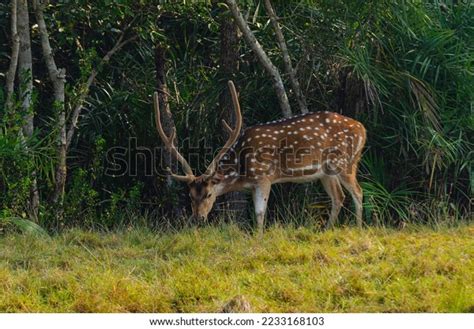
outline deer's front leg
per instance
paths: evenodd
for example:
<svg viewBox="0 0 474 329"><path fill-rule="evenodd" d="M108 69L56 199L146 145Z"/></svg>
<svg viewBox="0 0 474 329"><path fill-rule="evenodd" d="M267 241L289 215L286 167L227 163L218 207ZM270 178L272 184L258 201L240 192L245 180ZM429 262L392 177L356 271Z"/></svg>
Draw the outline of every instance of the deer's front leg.
<svg viewBox="0 0 474 329"><path fill-rule="evenodd" d="M264 221L267 205L268 200L271 188L271 183L267 182L260 182L253 190L253 198L259 234L263 234L264 225Z"/></svg>

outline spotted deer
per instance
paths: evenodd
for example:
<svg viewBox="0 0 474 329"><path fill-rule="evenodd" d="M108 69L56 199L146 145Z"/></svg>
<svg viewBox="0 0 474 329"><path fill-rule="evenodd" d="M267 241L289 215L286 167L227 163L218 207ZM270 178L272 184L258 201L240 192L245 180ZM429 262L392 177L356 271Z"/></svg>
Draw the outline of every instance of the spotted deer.
<svg viewBox="0 0 474 329"><path fill-rule="evenodd" d="M233 130L223 119L223 125L229 135L228 140L207 168L204 174L195 176L188 162L178 151L174 143L176 130L171 131L170 137L166 135L161 125L158 93L154 93L154 102L156 127L165 146L181 165L185 175L179 175L168 169L174 179L187 183L189 187L193 214L197 218L206 219L217 197L231 191L248 190L252 191L259 232L263 231L265 214L272 184L288 182L300 183L321 180L323 186L331 199L332 206L327 227L332 227L337 219L345 197L341 184L351 195L354 201L357 226L362 227L362 191L356 177L357 168L366 139L366 131L362 124L355 120L333 112L316 112L249 127L241 132L242 118L238 97L233 82L228 82L232 98L236 121Z"/></svg>

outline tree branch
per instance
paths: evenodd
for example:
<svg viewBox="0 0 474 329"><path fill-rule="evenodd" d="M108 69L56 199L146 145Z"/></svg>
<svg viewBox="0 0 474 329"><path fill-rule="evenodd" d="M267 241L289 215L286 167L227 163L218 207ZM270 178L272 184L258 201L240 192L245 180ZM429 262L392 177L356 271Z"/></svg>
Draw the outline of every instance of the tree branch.
<svg viewBox="0 0 474 329"><path fill-rule="evenodd" d="M293 89L295 93L300 110L304 114L309 112L307 107L306 100L302 92L297 78L296 73L292 65L291 59L289 55L288 49L277 17L270 0L264 0L266 11L269 17L276 35L277 42L282 53L285 70L288 75Z"/></svg>
<svg viewBox="0 0 474 329"><path fill-rule="evenodd" d="M88 94L91 86L94 82L100 68L106 63L107 63L114 54L127 44L137 39L137 36L134 36L123 41L126 28L120 36L113 48L109 50L106 54L102 59L98 66L92 70L88 78L81 91L77 102L72 113L71 122L67 131L66 149L68 149L73 138L78 121L80 115L83 108L83 105Z"/></svg>
<svg viewBox="0 0 474 329"><path fill-rule="evenodd" d="M292 114L287 95L283 83L282 79L278 70L273 64L265 52L253 33L250 29L246 21L242 15L237 5L235 0L225 0L231 12L235 22L242 33L244 38L249 46L253 50L260 62L272 79L274 87L282 112L285 117L290 117Z"/></svg>
<svg viewBox="0 0 474 329"><path fill-rule="evenodd" d="M52 49L50 43L49 39L49 35L44 18L43 12L43 8L39 0L33 0L33 7L35 11L36 19L38 24L40 35L43 54L44 59L47 67L49 76L53 84L60 84L64 85L65 81L65 68L58 69L55 62ZM63 96L62 102L64 102L64 94Z"/></svg>

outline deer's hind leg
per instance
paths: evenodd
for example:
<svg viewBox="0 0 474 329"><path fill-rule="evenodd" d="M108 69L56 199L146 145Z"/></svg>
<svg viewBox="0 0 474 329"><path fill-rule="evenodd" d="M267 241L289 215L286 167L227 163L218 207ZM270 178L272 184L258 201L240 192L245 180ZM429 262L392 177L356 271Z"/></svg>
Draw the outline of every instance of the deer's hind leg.
<svg viewBox="0 0 474 329"><path fill-rule="evenodd" d="M329 220L326 226L328 229L333 227L337 219L344 201L345 196L340 183L336 176L326 176L322 178L321 177L321 181L325 190L331 199L332 206Z"/></svg>
<svg viewBox="0 0 474 329"><path fill-rule="evenodd" d="M356 168L352 168L354 169L350 172L343 172L338 175L339 180L344 187L351 195L355 205L356 222L358 227L361 228L362 226L362 219L363 209L362 205L363 199L363 195L362 190L357 180L356 173Z"/></svg>

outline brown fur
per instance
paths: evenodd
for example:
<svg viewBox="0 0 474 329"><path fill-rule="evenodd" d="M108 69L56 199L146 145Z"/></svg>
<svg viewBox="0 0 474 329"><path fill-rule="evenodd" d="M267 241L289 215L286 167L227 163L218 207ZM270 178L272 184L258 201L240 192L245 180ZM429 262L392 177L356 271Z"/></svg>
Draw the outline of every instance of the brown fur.
<svg viewBox="0 0 474 329"><path fill-rule="evenodd" d="M366 139L366 131L362 124L357 121L333 112L318 112L279 121L263 124L248 128L243 132L233 147L229 149L220 161L216 173L211 177L201 178L190 184L192 203L202 205L193 207L201 217L207 216L217 196L232 191L247 189L253 190L255 202L267 202L271 184L285 182L306 182L320 178L332 201L332 209L328 227L333 225L341 208L344 197L341 184L350 192L356 203L357 224L361 226L361 206L362 192L356 178L357 168ZM256 216L261 230L265 209L259 209ZM263 192L262 197L255 196L258 188Z"/></svg>

